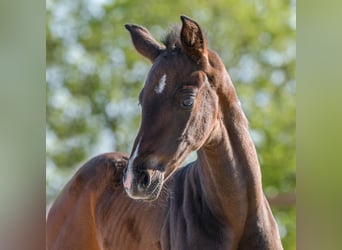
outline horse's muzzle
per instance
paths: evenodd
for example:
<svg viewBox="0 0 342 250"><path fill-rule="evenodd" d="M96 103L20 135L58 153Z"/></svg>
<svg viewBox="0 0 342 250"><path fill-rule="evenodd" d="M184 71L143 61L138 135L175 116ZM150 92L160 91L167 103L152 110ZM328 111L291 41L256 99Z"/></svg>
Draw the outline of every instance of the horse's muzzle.
<svg viewBox="0 0 342 250"><path fill-rule="evenodd" d="M123 185L128 196L134 199L146 200L147 201L152 201L158 198L160 192L163 184L164 175L161 171L157 170L144 170L132 171L128 169L124 174L123 179Z"/></svg>

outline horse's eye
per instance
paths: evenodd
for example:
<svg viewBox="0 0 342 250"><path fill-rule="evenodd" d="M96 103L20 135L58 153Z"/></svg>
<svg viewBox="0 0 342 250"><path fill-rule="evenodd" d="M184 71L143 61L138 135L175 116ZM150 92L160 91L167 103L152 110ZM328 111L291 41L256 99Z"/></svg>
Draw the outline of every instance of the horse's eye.
<svg viewBox="0 0 342 250"><path fill-rule="evenodd" d="M194 101L195 97L191 95L186 95L188 96L184 96L184 98L182 100L181 105L183 109L191 109L194 103Z"/></svg>

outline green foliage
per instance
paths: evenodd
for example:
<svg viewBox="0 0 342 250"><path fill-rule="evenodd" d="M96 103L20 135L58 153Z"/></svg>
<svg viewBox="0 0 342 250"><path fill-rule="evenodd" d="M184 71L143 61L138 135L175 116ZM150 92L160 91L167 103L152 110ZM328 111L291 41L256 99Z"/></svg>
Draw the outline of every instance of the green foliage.
<svg viewBox="0 0 342 250"><path fill-rule="evenodd" d="M109 151L122 151L129 152L139 125L140 113L137 99L150 63L135 52L128 33L124 28L124 23L135 23L147 27L156 38L161 38L171 23L180 24L179 15L186 14L196 20L206 32L209 40L209 47L218 52L225 64L237 89L242 104L250 123L251 133L256 145L262 169L264 190L269 195L285 192L293 192L295 188L295 113L295 9L294 2L250 0L238 1L217 0L209 1L195 0L185 1L175 0L171 1L95 0L47 0L46 50L47 72L47 201L51 202L77 166L92 156ZM285 249L295 249L295 209L274 210L281 228L284 228L282 236Z"/></svg>

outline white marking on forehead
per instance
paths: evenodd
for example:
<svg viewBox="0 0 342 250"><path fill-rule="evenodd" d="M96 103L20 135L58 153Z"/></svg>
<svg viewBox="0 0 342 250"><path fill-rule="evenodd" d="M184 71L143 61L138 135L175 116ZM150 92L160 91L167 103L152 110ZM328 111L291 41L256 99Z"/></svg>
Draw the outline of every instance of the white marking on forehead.
<svg viewBox="0 0 342 250"><path fill-rule="evenodd" d="M166 81L167 77L166 74L164 74L159 81L158 85L154 88L156 89L154 89L157 94L161 94L164 90L166 85Z"/></svg>

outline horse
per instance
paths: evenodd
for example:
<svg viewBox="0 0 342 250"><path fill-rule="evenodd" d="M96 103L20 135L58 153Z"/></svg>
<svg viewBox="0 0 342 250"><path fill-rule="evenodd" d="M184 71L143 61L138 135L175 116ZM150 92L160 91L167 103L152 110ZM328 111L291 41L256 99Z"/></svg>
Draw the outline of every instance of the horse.
<svg viewBox="0 0 342 250"><path fill-rule="evenodd" d="M47 220L47 249L56 249L177 250L199 249L208 250L218 250L283 249L277 225L262 189L261 172L255 147L249 133L248 122L243 111L234 86L224 65L218 54L207 47L207 39L197 22L186 16L181 16L181 26L172 30L160 44L145 27L132 24L124 25L130 34L135 49L144 57L151 61L152 65L139 96L142 113L141 122L130 156L123 153L108 153L95 157L81 167L66 186L50 209ZM197 159L186 166L181 167L187 156L194 150L197 154Z"/></svg>

